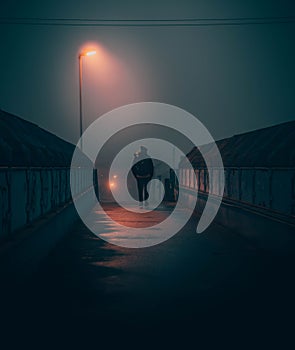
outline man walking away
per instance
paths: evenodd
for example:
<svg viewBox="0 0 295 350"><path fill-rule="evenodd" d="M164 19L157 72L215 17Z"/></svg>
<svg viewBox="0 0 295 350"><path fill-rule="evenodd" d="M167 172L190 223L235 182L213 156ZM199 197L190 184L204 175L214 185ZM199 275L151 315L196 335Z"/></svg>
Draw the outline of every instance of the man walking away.
<svg viewBox="0 0 295 350"><path fill-rule="evenodd" d="M152 160L147 152L147 148L143 146L140 147L140 152L135 153L132 168L132 172L136 179L137 183L139 203L141 208L143 208L143 201L146 207L148 204L147 199L149 198L149 194L147 190L147 185L153 176L154 168Z"/></svg>

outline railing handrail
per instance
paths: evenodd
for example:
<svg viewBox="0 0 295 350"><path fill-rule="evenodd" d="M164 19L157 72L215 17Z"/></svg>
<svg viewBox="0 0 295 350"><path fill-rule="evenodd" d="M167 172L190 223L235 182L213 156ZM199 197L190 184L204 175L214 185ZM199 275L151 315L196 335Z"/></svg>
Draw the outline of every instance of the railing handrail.
<svg viewBox="0 0 295 350"><path fill-rule="evenodd" d="M84 169L85 168L89 169L89 167L73 166L55 166L57 167L51 166L33 166L27 167L15 166L17 167L11 166L0 166L0 171L11 170L49 170L54 169L59 170L63 170L63 169L67 170L71 168L75 168L80 169L80 168Z"/></svg>
<svg viewBox="0 0 295 350"><path fill-rule="evenodd" d="M232 167L224 166L223 169L233 169L250 170L254 170L252 169L259 170L290 170L294 171L295 170L295 166L293 167ZM216 170L222 169L221 167L217 167L211 166L213 167L195 167L194 170L201 170L214 169L218 169ZM177 170L182 170L182 169L186 170L191 168L189 167L182 167Z"/></svg>

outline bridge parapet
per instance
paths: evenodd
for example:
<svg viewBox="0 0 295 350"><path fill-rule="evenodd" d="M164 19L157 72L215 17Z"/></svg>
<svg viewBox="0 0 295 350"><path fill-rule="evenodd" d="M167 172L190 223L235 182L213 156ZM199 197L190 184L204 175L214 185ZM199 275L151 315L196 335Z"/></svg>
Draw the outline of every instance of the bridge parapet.
<svg viewBox="0 0 295 350"><path fill-rule="evenodd" d="M213 181L211 193L216 196L222 196L227 199L244 204L250 205L254 208L261 208L280 213L291 217L295 215L295 168L274 168L254 167L250 168L238 167L229 167L224 168L225 182L225 186L223 195L218 179L223 170L215 168L210 169L204 168L194 169L195 175L189 169L183 168L179 169L180 186L193 192L197 191L201 193L208 194L209 188L209 172L214 172Z"/></svg>
<svg viewBox="0 0 295 350"><path fill-rule="evenodd" d="M19 230L29 225L43 216L71 202L72 199L70 187L70 167L0 167L0 239L6 237ZM81 168L72 170L76 173L75 182L72 186L73 190L73 196L79 195L87 190L85 178L85 169Z"/></svg>

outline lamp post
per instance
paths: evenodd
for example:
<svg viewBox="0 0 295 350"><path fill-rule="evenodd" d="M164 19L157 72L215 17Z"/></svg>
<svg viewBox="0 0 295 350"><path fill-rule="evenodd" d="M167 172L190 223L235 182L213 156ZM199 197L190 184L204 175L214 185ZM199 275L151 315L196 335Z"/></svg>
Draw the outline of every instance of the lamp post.
<svg viewBox="0 0 295 350"><path fill-rule="evenodd" d="M79 121L80 125L80 141L81 151L83 151L82 135L83 133L83 121L82 117L83 113L82 108L82 58L85 56L90 56L96 54L96 51L87 51L80 53L78 57L79 59L79 113L80 117Z"/></svg>

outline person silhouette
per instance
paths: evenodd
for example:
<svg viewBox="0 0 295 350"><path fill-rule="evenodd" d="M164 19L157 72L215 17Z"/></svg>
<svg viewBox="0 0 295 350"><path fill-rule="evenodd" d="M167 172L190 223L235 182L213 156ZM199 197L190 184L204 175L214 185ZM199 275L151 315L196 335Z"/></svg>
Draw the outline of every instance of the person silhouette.
<svg viewBox="0 0 295 350"><path fill-rule="evenodd" d="M149 150L145 147L141 145L140 151L135 153L133 163L131 170L137 182L138 196L139 203L141 208L143 207L143 202L145 206L149 205L147 201L149 197L149 194L147 189L147 185L153 176L154 166L152 160L147 152Z"/></svg>

